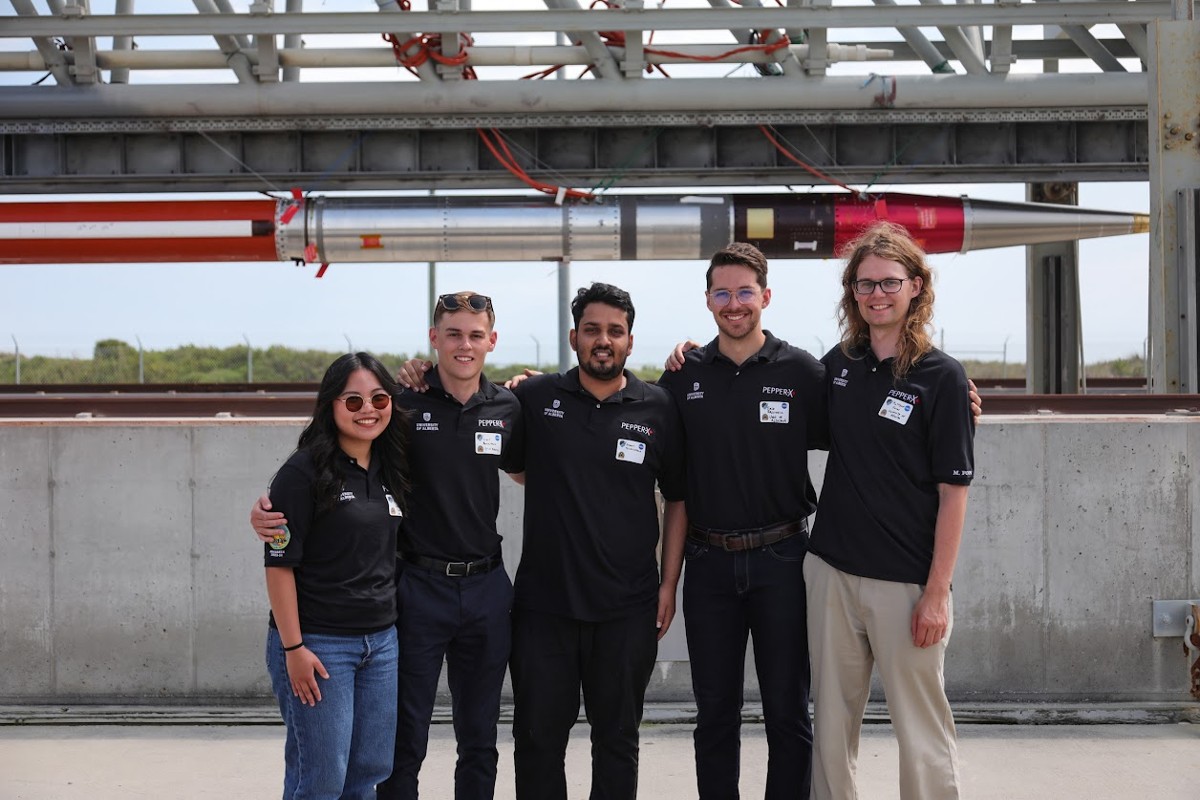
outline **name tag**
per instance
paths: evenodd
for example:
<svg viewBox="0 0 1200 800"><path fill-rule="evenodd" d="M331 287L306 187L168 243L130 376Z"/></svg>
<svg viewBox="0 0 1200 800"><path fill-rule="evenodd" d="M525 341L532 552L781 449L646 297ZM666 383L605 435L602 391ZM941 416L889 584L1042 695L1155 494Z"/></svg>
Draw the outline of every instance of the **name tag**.
<svg viewBox="0 0 1200 800"><path fill-rule="evenodd" d="M785 401L762 401L760 404L760 421L764 423L788 423L790 418L790 403Z"/></svg>
<svg viewBox="0 0 1200 800"><path fill-rule="evenodd" d="M502 444L502 436L498 433L491 433L477 432L475 435L475 449L477 454L501 456Z"/></svg>
<svg viewBox="0 0 1200 800"><path fill-rule="evenodd" d="M646 452L646 444L642 442L638 441L623 439L618 439L615 457L617 460L640 464L644 463Z"/></svg>
<svg viewBox="0 0 1200 800"><path fill-rule="evenodd" d="M913 405L894 397L888 396L884 401L878 413L879 416L885 418L902 425L906 424L911 414L914 407Z"/></svg>
<svg viewBox="0 0 1200 800"><path fill-rule="evenodd" d="M390 516L399 517L403 516L402 511L392 494L385 494L385 498L387 502Z"/></svg>

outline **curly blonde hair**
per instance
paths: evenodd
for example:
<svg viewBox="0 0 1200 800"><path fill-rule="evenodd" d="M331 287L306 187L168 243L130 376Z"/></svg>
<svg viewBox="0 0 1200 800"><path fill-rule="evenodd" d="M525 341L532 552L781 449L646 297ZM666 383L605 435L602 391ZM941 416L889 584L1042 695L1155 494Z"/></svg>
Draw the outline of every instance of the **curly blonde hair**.
<svg viewBox="0 0 1200 800"><path fill-rule="evenodd" d="M836 315L842 333L841 348L849 356L852 348L869 345L870 339L869 327L860 314L852 285L861 262L870 255L898 263L905 269L908 278L921 278L921 291L912 299L900 338L898 351L892 366L895 378L904 378L913 365L934 348L931 334L934 300L932 273L925 259L925 253L904 227L890 222L875 222L843 248L842 255L847 261L842 277L843 292Z"/></svg>

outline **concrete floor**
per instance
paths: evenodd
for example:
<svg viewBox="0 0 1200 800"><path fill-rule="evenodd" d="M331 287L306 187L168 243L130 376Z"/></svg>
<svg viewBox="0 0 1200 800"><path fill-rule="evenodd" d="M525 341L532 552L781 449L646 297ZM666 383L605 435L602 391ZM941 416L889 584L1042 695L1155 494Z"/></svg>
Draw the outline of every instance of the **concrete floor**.
<svg viewBox="0 0 1200 800"><path fill-rule="evenodd" d="M278 726L10 725L0 727L0 800L107 800L197 798L252 800L280 796L283 728ZM1200 725L1181 723L1152 725L959 725L965 797L975 800L1044 800L1048 798L1086 798L1090 800L1195 800L1200 794L1194 763L1200 748ZM666 724L643 727L640 797L667 800L695 798L690 725ZM896 798L897 752L890 725L866 725L860 753L859 795L866 800ZM450 725L434 725L430 751L422 777L423 796L434 800L452 797L454 742ZM744 726L742 791L747 800L761 796L767 751L762 725ZM586 726L578 725L567 757L572 798L586 798L590 774ZM511 738L503 725L498 798L512 798Z"/></svg>

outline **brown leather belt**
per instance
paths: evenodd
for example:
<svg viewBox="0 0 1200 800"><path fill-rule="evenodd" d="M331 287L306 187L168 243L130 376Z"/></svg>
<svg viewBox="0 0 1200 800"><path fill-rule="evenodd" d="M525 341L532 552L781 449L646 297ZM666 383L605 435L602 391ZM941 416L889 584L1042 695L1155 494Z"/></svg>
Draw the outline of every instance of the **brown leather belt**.
<svg viewBox="0 0 1200 800"><path fill-rule="evenodd" d="M806 530L806 520L800 520L757 529L732 531L700 528L694 525L689 525L687 535L689 539L700 542L732 552L737 552L755 549L781 541Z"/></svg>

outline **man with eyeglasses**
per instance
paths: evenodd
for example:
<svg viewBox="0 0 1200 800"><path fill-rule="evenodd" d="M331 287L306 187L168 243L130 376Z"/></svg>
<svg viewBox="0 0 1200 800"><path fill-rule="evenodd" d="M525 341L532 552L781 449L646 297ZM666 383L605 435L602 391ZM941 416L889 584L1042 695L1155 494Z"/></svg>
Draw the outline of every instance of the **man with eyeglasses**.
<svg viewBox="0 0 1200 800"><path fill-rule="evenodd" d="M754 246L735 242L713 255L706 276L706 301L719 331L709 344L686 352L681 370L664 372L658 383L670 393L684 423L687 457L687 532L683 607L697 717L694 739L698 797L726 800L739 797L740 735L746 642L752 639L769 751L765 796L768 800L809 797L813 733L808 712L809 666L802 567L807 545L807 519L816 508L816 495L807 471L807 450L824 445L827 428L822 366L813 356L777 338L762 328L762 311L771 303L766 257Z"/></svg>
<svg viewBox="0 0 1200 800"><path fill-rule="evenodd" d="M438 364L426 376L427 392L404 391L395 399L398 407L410 410L413 428L410 463L413 480L409 513L401 532L397 584L399 615L397 626L400 649L397 736L392 776L376 788L381 800L418 798L418 775L427 750L429 730L442 663L446 662L458 751L454 796L460 800L490 800L494 794L498 757L496 741L501 689L511 647L512 585L503 566L496 523L499 506L499 470L513 472L523 428L519 404L512 392L488 381L483 372L486 356L495 348L494 312L490 298L471 291L439 296L428 336ZM284 520L257 508L250 518L261 538Z"/></svg>
<svg viewBox="0 0 1200 800"><path fill-rule="evenodd" d="M899 796L902 800L957 800L960 784L954 719L945 693L943 661L953 626L952 580L961 541L974 465L972 412L959 399L968 385L963 366L933 345L930 327L934 309L933 276L921 246L900 226L885 222L873 224L847 246L838 314L842 341L824 356L831 445L817 517L804 570L808 595L816 718L812 797L816 800L854 800L859 735L874 668L880 676L900 751Z"/></svg>

